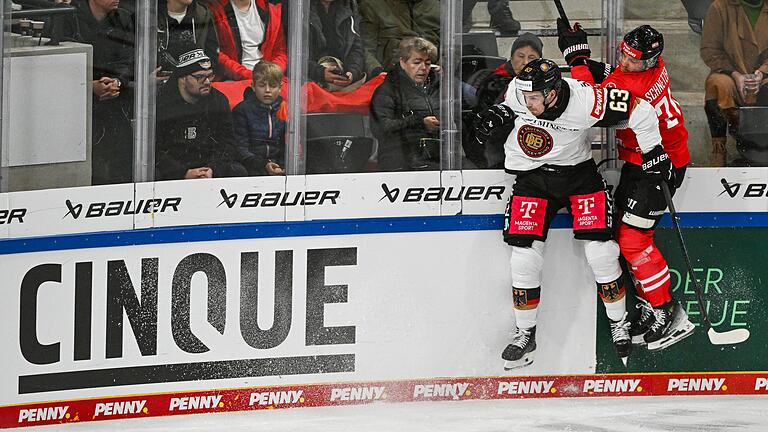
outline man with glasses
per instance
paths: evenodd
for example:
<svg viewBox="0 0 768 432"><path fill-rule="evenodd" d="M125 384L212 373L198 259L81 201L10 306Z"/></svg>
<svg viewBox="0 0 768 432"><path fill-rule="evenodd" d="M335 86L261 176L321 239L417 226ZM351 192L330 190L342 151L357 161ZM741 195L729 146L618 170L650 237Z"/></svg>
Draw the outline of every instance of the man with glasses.
<svg viewBox="0 0 768 432"><path fill-rule="evenodd" d="M242 164L232 159L234 141L231 111L226 96L212 87L211 82L214 74L210 60L203 50L197 47L191 41L182 45L183 51L177 58L177 65L168 83L161 89L157 104L157 137L155 174L157 180L190 179L221 177L248 176Z"/></svg>
<svg viewBox="0 0 768 432"><path fill-rule="evenodd" d="M572 66L572 77L592 83L601 83L604 87L624 89L635 97L646 100L654 107L657 115L662 142L650 152L642 152L636 134L627 129L617 129L619 158L625 162L622 168L620 181L616 191L616 200L621 213L617 234L618 243L635 280L640 318L633 322L630 333L635 344L644 345L651 351L663 349L689 336L694 328L680 304L671 295L671 277L667 263L654 242L654 231L667 207L660 183L665 180L673 194L682 184L689 160L688 137L681 108L671 93L669 76L661 54L665 45L663 35L649 25L642 25L627 33L620 45L618 66L614 69L609 65L592 61L586 34L577 23L570 29L558 18L559 45L568 64ZM646 175L645 164L661 160L668 168L664 177Z"/></svg>

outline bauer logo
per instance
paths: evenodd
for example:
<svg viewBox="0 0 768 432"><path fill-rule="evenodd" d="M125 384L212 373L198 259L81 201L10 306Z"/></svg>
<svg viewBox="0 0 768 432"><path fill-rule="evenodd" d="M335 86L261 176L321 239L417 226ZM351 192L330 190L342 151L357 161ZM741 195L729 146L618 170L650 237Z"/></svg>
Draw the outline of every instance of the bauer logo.
<svg viewBox="0 0 768 432"><path fill-rule="evenodd" d="M218 407L221 402L222 395L211 395L207 396L176 397L173 397L169 403L169 411L182 411L206 409L212 409Z"/></svg>
<svg viewBox="0 0 768 432"><path fill-rule="evenodd" d="M717 391L724 390L725 378L686 378L682 379L672 378L668 380L667 392L688 392L711 391Z"/></svg>
<svg viewBox="0 0 768 432"><path fill-rule="evenodd" d="M368 401L379 400L385 398L384 394L385 390L385 386L370 386L368 387L354 387L334 388L331 390L330 401Z"/></svg>
<svg viewBox="0 0 768 432"><path fill-rule="evenodd" d="M640 379L603 379L593 380L589 379L584 382L583 389L583 393L614 393L635 392L638 388L641 381Z"/></svg>
<svg viewBox="0 0 768 432"><path fill-rule="evenodd" d="M720 196L726 195L731 198L741 198L745 199L750 198L759 198L768 197L768 184L764 183L739 183L737 182L731 183L725 178L721 178L721 183L723 190L717 195Z"/></svg>
<svg viewBox="0 0 768 432"><path fill-rule="evenodd" d="M27 208L18 208L16 209L0 209L0 225L9 224L24 224L24 218L27 213Z"/></svg>
<svg viewBox="0 0 768 432"><path fill-rule="evenodd" d="M31 423L43 421L58 420L62 420L71 416L68 413L69 405L65 406L57 406L42 408L23 409L19 411L18 422L21 423Z"/></svg>
<svg viewBox="0 0 768 432"><path fill-rule="evenodd" d="M413 399L445 398L449 397L455 400L461 399L463 397L472 395L468 388L470 383L455 383L453 384L439 384L415 385L413 393Z"/></svg>
<svg viewBox="0 0 768 432"><path fill-rule="evenodd" d="M235 208L282 207L326 205L324 204L337 205L341 192L338 190L316 191L280 192L272 192L260 193L256 192L247 194L229 193L223 188L219 190L222 200L216 207L225 206L230 209Z"/></svg>
<svg viewBox="0 0 768 432"><path fill-rule="evenodd" d="M131 401L112 402L104 403L97 403L94 410L94 418L101 416L106 417L118 415L137 414L142 413L145 407L147 400L133 400Z"/></svg>
<svg viewBox="0 0 768 432"><path fill-rule="evenodd" d="M294 390L290 391L262 392L250 393L249 405L252 406L256 405L265 406L292 405L291 404L304 403L303 390Z"/></svg>
<svg viewBox="0 0 768 432"><path fill-rule="evenodd" d="M441 187L419 188L414 187L401 190L399 187L391 187L385 183L380 184L384 195L379 200L379 202L386 200L390 203L401 202L405 203L422 202L461 201L476 201L495 200L502 201L502 197L506 188L505 186L481 186Z"/></svg>
<svg viewBox="0 0 768 432"><path fill-rule="evenodd" d="M550 380L548 381L509 381L499 382L497 393L499 395L505 394L512 395L543 394L552 392L554 394L553 388L554 380Z"/></svg>
<svg viewBox="0 0 768 432"><path fill-rule="evenodd" d="M350 288L357 280L357 247L287 249L228 251L220 256L200 251L181 255L143 256L134 249L124 251L123 259L97 257L90 260L65 258L60 261L34 265L25 272L19 286L18 359L30 365L50 365L17 377L19 394L146 384L294 375L319 375L354 371L356 330L351 306L346 306ZM74 297L73 301L52 310L46 287L71 291ZM172 411L210 406L212 399L178 398L171 402ZM262 323L263 308L269 308L269 324ZM102 317L102 326L89 325L95 317ZM327 281L326 272L333 273L332 281ZM326 318L332 308L334 320ZM52 313L37 313L43 309Z"/></svg>
<svg viewBox="0 0 768 432"><path fill-rule="evenodd" d="M76 220L80 218L95 218L126 215L148 214L152 213L179 212L178 208L182 201L182 197L172 197L170 198L158 198L134 201L130 200L124 201L94 202L87 205L73 202L68 199L64 201L68 212L61 218L63 219L70 217Z"/></svg>

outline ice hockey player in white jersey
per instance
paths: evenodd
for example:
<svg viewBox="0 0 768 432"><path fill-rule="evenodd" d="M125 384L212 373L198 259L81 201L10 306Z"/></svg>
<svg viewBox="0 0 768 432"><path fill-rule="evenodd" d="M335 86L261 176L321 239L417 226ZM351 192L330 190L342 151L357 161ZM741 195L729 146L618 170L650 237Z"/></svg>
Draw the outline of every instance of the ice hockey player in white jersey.
<svg viewBox="0 0 768 432"><path fill-rule="evenodd" d="M506 211L503 238L512 247L511 266L514 310L517 328L513 340L502 353L506 369L526 366L533 361L536 348L537 309L541 288L541 274L544 263L544 245L550 225L558 210L565 207L572 216L574 237L582 242L587 260L595 276L598 294L604 303L609 320L614 348L625 364L631 348L622 273L619 261L619 248L614 239L613 203L605 182L598 172L587 136L590 127L622 126L630 128L635 132L643 154L661 145L656 113L650 104L633 96L626 90L593 86L587 83L562 77L557 65L552 60L538 59L527 64L509 86L504 101L479 115L476 124L479 138L487 137L494 128L514 121L514 129L505 142L505 169L516 176ZM668 159L651 161L643 167L648 175L663 176Z"/></svg>

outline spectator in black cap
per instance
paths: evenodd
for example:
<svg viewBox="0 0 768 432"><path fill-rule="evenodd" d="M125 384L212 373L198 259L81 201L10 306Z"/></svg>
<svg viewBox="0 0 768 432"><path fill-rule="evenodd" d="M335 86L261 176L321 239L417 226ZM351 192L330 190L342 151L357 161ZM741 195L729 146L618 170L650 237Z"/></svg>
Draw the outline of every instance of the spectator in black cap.
<svg viewBox="0 0 768 432"><path fill-rule="evenodd" d="M501 65L480 81L476 91L477 104L473 109L472 115L464 117L463 140L466 156L480 168L502 168L504 160L503 146L514 125L510 125L496 129L483 147L475 146L473 119L476 113L482 113L492 106L503 101L508 85L528 62L542 57L543 44L540 38L531 33L522 33L513 43L508 61Z"/></svg>
<svg viewBox="0 0 768 432"><path fill-rule="evenodd" d="M157 104L157 134L155 175L157 180L187 179L246 176L247 172L243 165L233 160L234 144L232 117L227 98L211 85L213 74L211 60L202 49L196 47L192 41L180 43L181 53L176 56L176 67L168 83L162 87Z"/></svg>

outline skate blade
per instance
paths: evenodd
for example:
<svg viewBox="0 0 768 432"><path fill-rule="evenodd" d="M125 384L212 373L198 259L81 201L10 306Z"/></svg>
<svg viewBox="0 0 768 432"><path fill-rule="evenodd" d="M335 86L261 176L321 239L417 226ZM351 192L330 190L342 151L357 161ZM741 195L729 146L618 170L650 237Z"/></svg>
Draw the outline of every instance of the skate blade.
<svg viewBox="0 0 768 432"><path fill-rule="evenodd" d="M622 361L624 366L627 367L627 365L628 357L621 357L621 361Z"/></svg>
<svg viewBox="0 0 768 432"><path fill-rule="evenodd" d="M632 344L634 345L638 345L642 346L647 344L645 340L644 339L644 334L640 334L640 335L633 336L631 339Z"/></svg>
<svg viewBox="0 0 768 432"><path fill-rule="evenodd" d="M534 355L535 351L523 356L521 359L512 361L510 360L505 360L504 369L506 371L525 367L533 363L534 359Z"/></svg>
<svg viewBox="0 0 768 432"><path fill-rule="evenodd" d="M682 327L675 330L672 334L657 341L651 342L647 344L648 351L658 351L666 348L684 339L692 334L695 328L695 327L691 322L686 320Z"/></svg>

